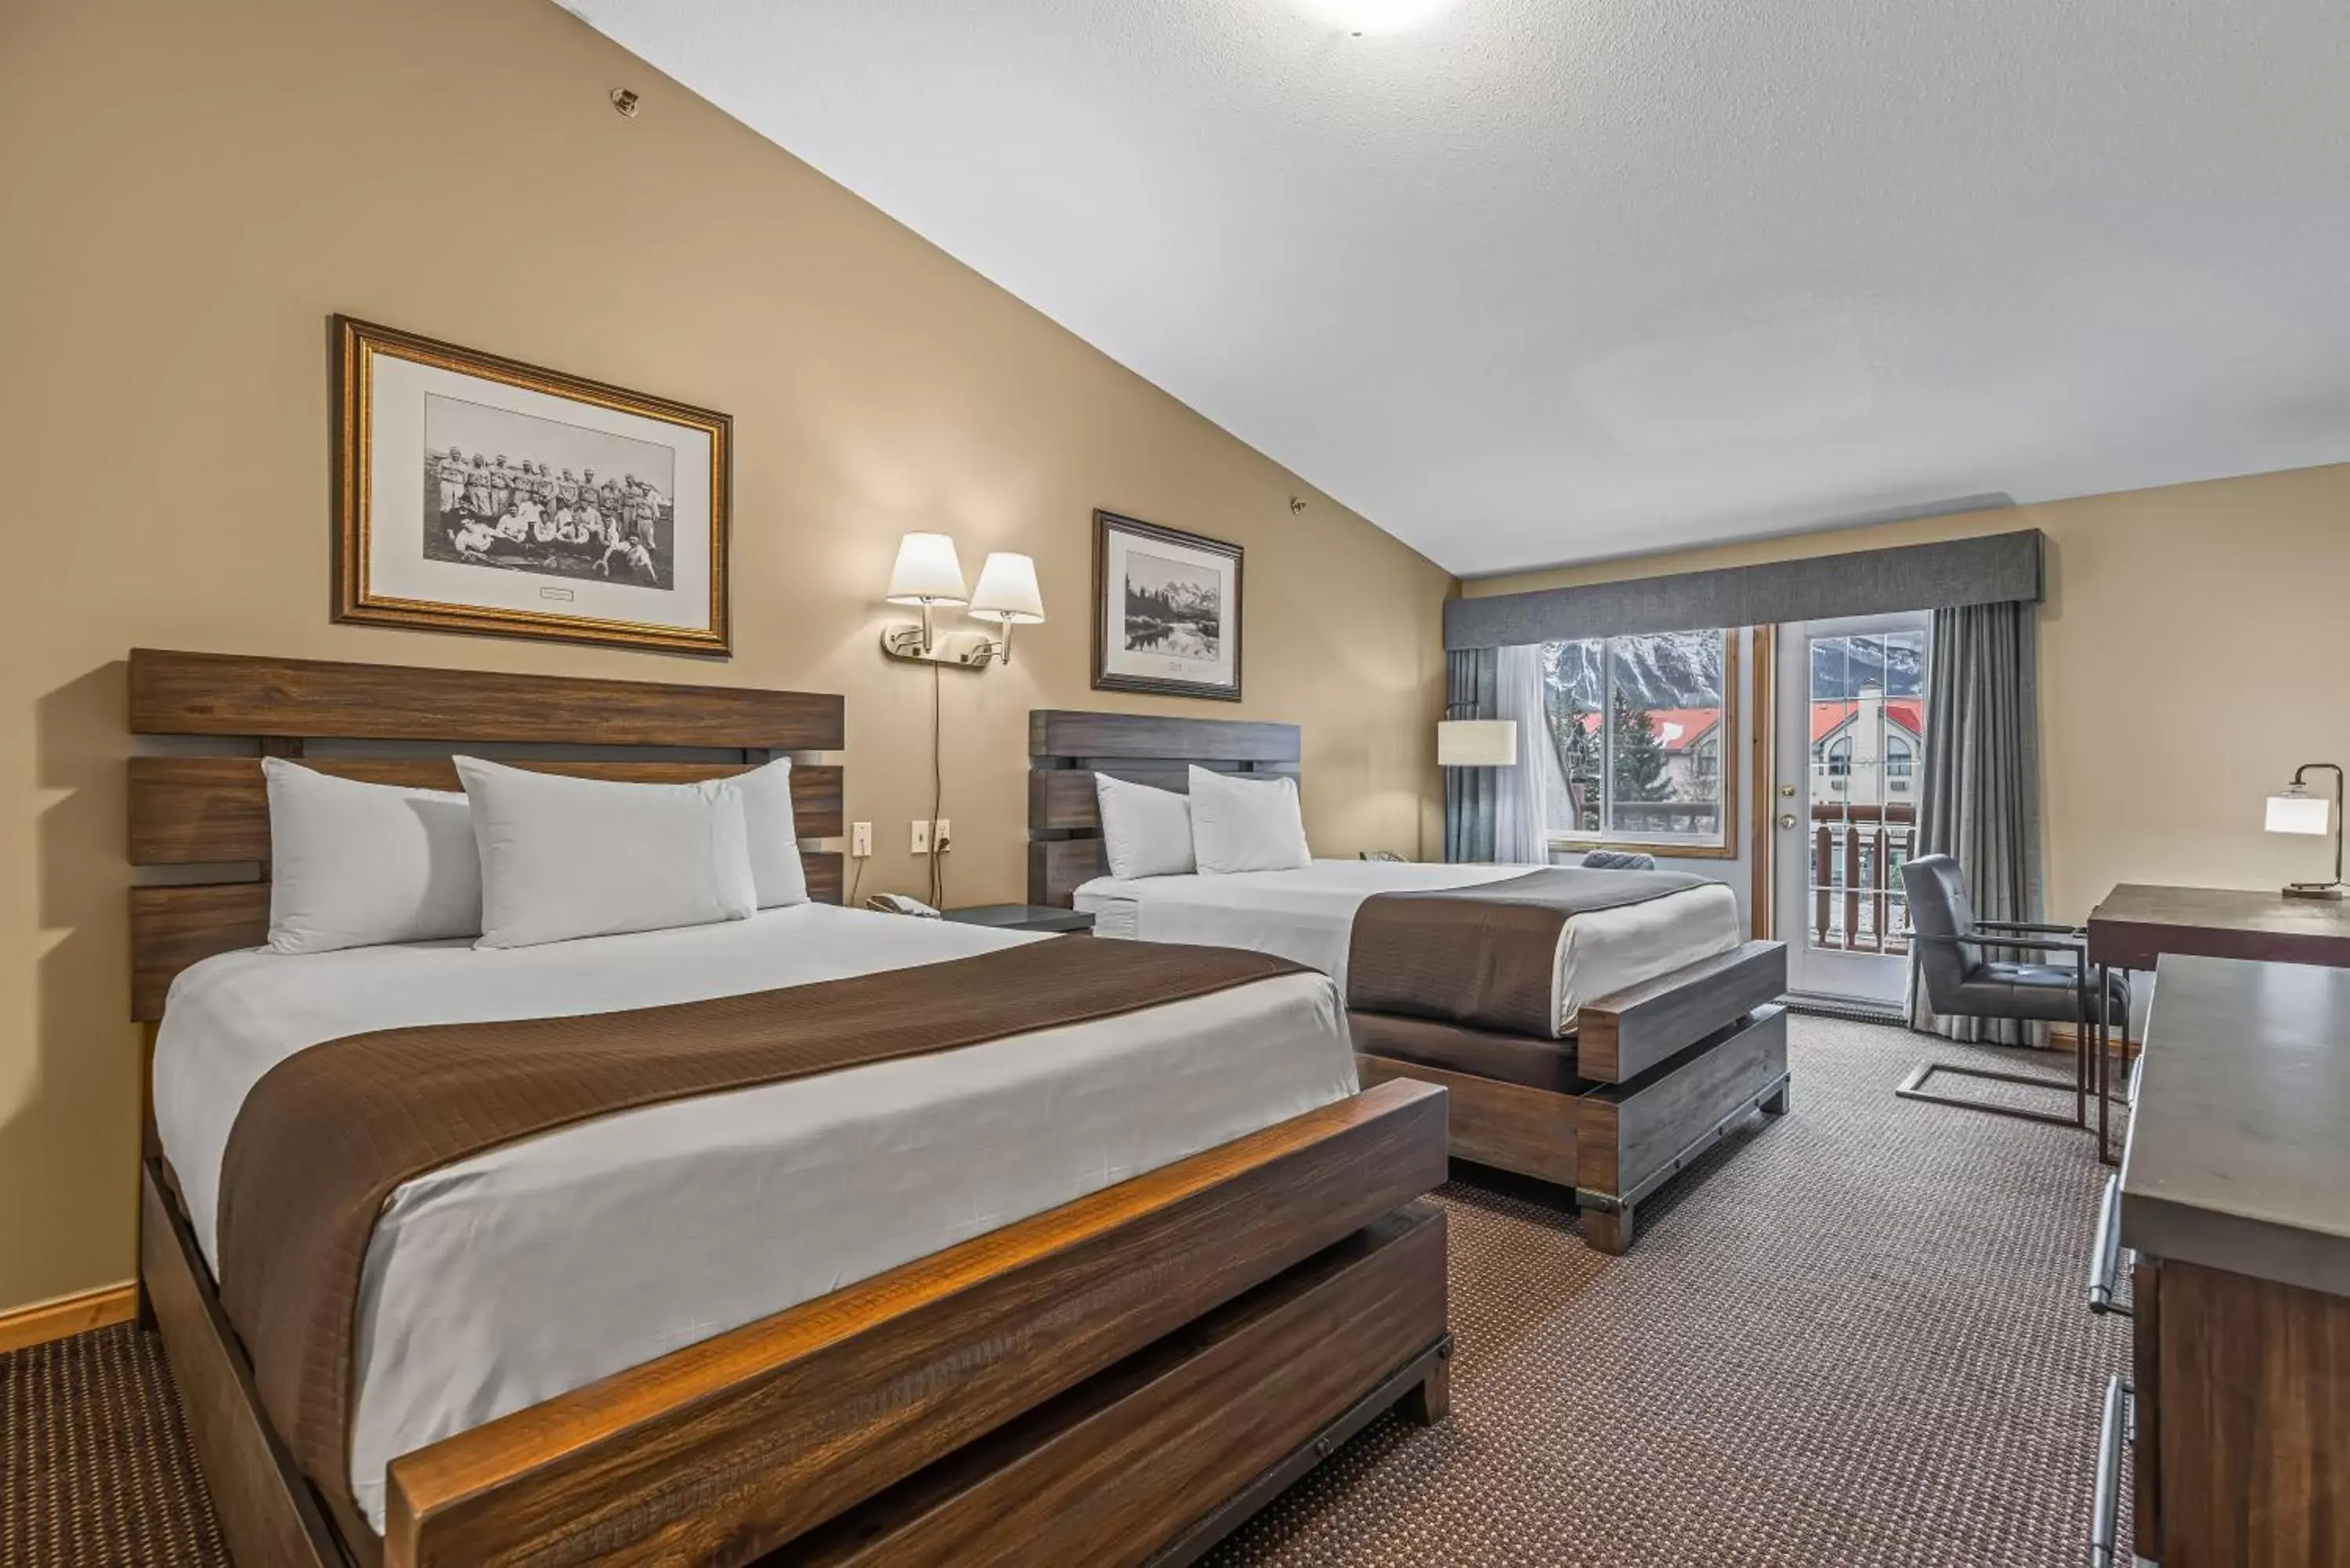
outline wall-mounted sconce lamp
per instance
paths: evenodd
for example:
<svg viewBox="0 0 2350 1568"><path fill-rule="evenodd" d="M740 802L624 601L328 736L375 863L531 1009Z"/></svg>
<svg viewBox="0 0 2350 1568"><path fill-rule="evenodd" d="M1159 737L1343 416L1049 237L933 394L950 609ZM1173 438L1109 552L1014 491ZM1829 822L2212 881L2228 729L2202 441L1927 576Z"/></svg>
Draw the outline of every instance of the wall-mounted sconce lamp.
<svg viewBox="0 0 2350 1568"><path fill-rule="evenodd" d="M2321 763L2301 765L2283 794L2267 798L2264 826L2268 832L2315 836L2332 834L2335 840L2334 879L2327 883L2292 883L2282 890L2289 898L2339 900L2345 895L2343 880L2343 822L2344 770L2336 764ZM2313 769L2333 771L2336 777L2335 801L2330 804L2321 795L2310 794L2303 776Z"/></svg>
<svg viewBox="0 0 2350 1568"><path fill-rule="evenodd" d="M992 655L1003 664L1010 661L1012 629L1014 625L1044 623L1045 618L1033 559L1025 555L996 551L986 557L968 614L973 618L994 621L1000 628L1000 638L982 645L977 656L983 660Z"/></svg>
<svg viewBox="0 0 2350 1568"><path fill-rule="evenodd" d="M899 623L884 628L880 640L884 653L895 659L977 670L993 662L1009 662L1012 626L1041 623L1045 619L1033 560L1023 554L992 552L984 562L976 595L968 593L952 538L939 533L910 533L903 535L885 597L892 604L920 607L920 623ZM967 606L972 618L995 622L1001 633L995 637L942 640L935 632L932 615L936 606Z"/></svg>

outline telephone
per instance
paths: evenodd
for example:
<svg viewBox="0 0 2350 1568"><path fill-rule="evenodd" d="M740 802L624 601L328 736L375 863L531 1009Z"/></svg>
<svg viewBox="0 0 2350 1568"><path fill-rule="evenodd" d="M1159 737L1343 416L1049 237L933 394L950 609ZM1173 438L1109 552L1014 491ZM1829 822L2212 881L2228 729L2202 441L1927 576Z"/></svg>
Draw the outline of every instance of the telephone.
<svg viewBox="0 0 2350 1568"><path fill-rule="evenodd" d="M1358 857L1365 861L1381 863L1405 863L1405 857L1391 851L1382 850L1358 851Z"/></svg>
<svg viewBox="0 0 2350 1568"><path fill-rule="evenodd" d="M878 894L867 899L865 906L868 910L929 919L942 919L941 911L910 896L895 894Z"/></svg>

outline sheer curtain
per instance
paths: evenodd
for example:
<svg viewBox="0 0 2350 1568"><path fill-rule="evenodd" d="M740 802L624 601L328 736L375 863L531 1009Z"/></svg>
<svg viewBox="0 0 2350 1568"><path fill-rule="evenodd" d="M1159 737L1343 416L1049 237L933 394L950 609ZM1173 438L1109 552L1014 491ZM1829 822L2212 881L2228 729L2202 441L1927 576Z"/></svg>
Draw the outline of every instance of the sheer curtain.
<svg viewBox="0 0 2350 1568"><path fill-rule="evenodd" d="M1502 863L1537 864L1547 863L1547 807L1554 790L1563 790L1556 756L1548 736L1542 651L1538 645L1504 647L1499 650L1495 686L1495 716L1518 723L1518 761L1515 766L1493 770L1495 783L1493 859Z"/></svg>

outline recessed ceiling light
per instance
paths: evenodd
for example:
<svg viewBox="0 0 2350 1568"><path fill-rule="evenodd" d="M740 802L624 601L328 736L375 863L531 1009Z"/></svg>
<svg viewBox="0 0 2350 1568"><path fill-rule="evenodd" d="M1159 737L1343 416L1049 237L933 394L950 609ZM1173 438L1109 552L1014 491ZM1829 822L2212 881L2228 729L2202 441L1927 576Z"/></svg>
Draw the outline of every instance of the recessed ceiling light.
<svg viewBox="0 0 2350 1568"><path fill-rule="evenodd" d="M1426 23L1454 5L1456 0L1304 0L1308 11L1355 34L1399 32Z"/></svg>

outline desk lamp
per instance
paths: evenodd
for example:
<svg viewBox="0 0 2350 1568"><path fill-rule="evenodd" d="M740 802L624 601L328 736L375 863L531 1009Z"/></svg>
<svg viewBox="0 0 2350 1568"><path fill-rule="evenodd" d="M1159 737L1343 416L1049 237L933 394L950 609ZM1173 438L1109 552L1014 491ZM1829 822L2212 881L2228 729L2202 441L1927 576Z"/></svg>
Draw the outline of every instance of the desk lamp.
<svg viewBox="0 0 2350 1568"><path fill-rule="evenodd" d="M2318 836L2332 832L2336 841L2334 879L2324 883L2291 883L2282 890L2286 898L2338 900L2345 898L2343 852L2345 773L2337 763L2306 763L2296 769L2292 783L2283 794L2267 797L2265 825L2268 832ZM2311 795L2303 782L2305 774L2314 769L2332 770L2336 779L2335 801L2330 805L2319 795Z"/></svg>

